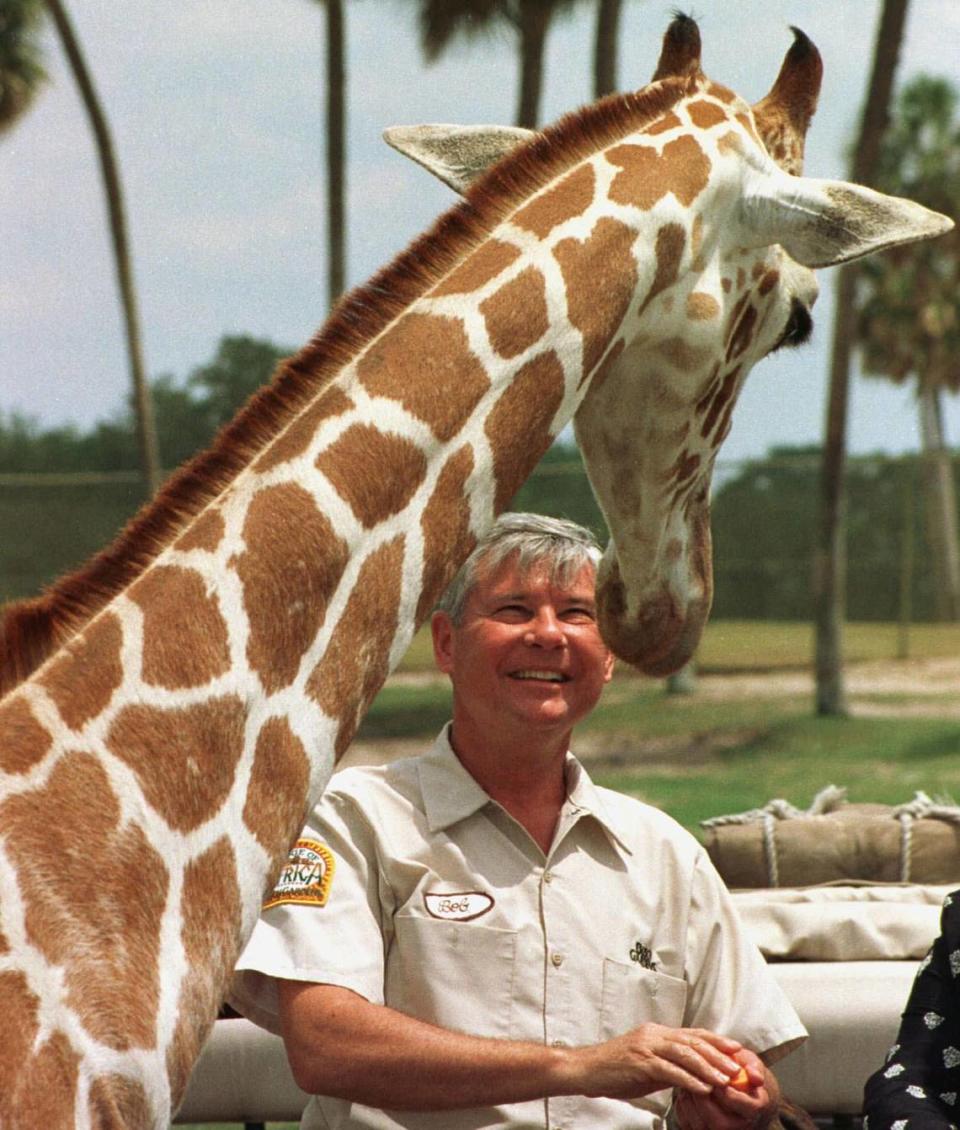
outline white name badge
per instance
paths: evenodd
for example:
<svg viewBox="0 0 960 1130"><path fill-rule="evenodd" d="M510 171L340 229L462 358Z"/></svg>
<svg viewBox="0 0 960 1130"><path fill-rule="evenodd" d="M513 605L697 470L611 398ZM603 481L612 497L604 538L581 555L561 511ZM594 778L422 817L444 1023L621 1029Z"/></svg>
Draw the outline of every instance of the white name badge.
<svg viewBox="0 0 960 1130"><path fill-rule="evenodd" d="M459 921L468 921L479 917L489 911L494 906L494 899L486 893L475 892L432 893L426 892L423 897L427 911L434 918Z"/></svg>

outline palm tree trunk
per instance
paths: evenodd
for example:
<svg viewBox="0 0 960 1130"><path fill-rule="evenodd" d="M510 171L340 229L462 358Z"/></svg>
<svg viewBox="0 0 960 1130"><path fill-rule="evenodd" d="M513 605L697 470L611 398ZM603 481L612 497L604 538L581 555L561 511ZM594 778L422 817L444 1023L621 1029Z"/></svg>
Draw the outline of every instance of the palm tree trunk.
<svg viewBox="0 0 960 1130"><path fill-rule="evenodd" d="M958 542L957 504L951 457L944 443L940 392L932 385L924 381L919 388L918 401L924 473L926 484L924 495L926 501L925 514L932 559L937 619L943 622L954 622L960 619L960 548Z"/></svg>
<svg viewBox="0 0 960 1130"><path fill-rule="evenodd" d="M71 23L61 0L46 0L69 62L94 134L105 190L115 266L123 311L130 373L133 390L133 403L141 468L148 492L151 496L160 485L161 477L157 437L151 396L144 370L138 308L128 241L122 188L108 124Z"/></svg>
<svg viewBox="0 0 960 1130"><path fill-rule="evenodd" d="M597 0L597 11L594 56L594 97L599 98L618 90L618 78L617 67L618 59L619 25L622 8L622 0Z"/></svg>
<svg viewBox="0 0 960 1130"><path fill-rule="evenodd" d="M844 535L846 440L849 371L854 325L855 276L850 268L844 268L838 273L825 440L821 478L820 528L814 563L816 709L819 714L844 715L847 711L842 664L842 626L845 610L846 565ZM874 55L872 72L850 179L869 185L876 166L881 140L888 118L892 90L909 0L884 0Z"/></svg>
<svg viewBox="0 0 960 1130"><path fill-rule="evenodd" d="M519 28L521 43L520 85L516 118L516 125L534 130L539 123L543 78L543 63L546 37L551 18L550 0L522 0L519 16Z"/></svg>
<svg viewBox="0 0 960 1130"><path fill-rule="evenodd" d="M345 289L345 92L346 84L344 19L343 0L326 0L327 22L327 143L326 152L328 195L328 300L331 308Z"/></svg>

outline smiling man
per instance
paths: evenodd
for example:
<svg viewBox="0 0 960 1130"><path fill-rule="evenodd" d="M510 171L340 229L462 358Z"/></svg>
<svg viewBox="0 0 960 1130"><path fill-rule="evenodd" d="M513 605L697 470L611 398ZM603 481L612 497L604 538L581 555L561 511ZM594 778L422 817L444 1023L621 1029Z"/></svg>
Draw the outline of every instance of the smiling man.
<svg viewBox="0 0 960 1130"><path fill-rule="evenodd" d="M453 684L453 718L427 754L380 768L349 769L336 776L296 846L238 967L233 1003L254 1020L283 1035L295 1078L313 1097L301 1125L308 1128L590 1128L655 1130L669 1120L681 1130L764 1128L775 1118L779 1094L768 1065L802 1040L805 1032L736 919L723 886L696 841L665 815L637 801L595 786L569 750L571 731L595 706L614 667L597 627L593 588L598 551L588 531L567 522L514 513L499 520L462 569L431 620L436 662Z"/></svg>

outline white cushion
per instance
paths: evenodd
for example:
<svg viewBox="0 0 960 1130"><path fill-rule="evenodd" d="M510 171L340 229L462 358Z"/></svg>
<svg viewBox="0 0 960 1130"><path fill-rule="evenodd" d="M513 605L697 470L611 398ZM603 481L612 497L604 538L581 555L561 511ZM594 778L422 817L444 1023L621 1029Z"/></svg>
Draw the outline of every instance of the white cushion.
<svg viewBox="0 0 960 1130"><path fill-rule="evenodd" d="M819 886L734 891L733 898L739 914L754 940L769 961L838 961L917 960L923 957L938 934L941 904L953 885L933 886L906 884L827 884Z"/></svg>

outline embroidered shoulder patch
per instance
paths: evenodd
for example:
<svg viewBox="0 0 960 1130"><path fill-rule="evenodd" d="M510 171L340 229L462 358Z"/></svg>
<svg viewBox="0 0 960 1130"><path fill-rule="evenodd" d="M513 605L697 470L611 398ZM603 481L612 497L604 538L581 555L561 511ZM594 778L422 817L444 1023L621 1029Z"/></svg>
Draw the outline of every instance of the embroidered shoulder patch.
<svg viewBox="0 0 960 1130"><path fill-rule="evenodd" d="M302 904L324 906L327 902L335 868L334 856L326 846L314 840L299 839L291 850L272 893L262 906L264 910L283 904Z"/></svg>

